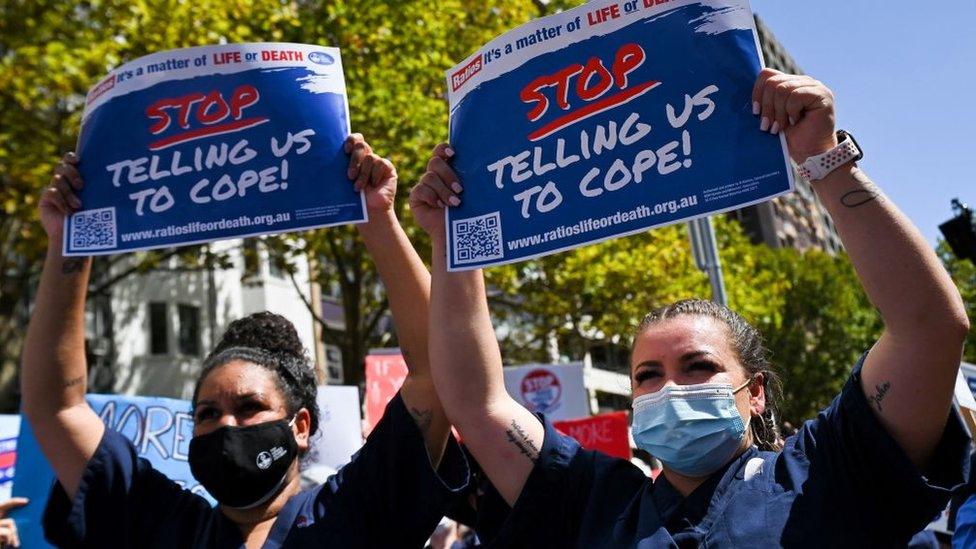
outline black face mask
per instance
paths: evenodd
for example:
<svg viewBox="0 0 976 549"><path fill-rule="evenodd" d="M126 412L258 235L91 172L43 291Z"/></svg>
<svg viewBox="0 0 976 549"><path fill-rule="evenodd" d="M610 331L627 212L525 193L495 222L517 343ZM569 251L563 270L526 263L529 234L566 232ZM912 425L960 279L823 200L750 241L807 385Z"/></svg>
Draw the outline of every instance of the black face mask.
<svg viewBox="0 0 976 549"><path fill-rule="evenodd" d="M207 434L193 437L190 442L188 460L192 474L217 501L228 507L246 509L262 504L272 497L282 486L288 469L298 454L298 446L288 421L283 419L244 427L225 426Z"/></svg>

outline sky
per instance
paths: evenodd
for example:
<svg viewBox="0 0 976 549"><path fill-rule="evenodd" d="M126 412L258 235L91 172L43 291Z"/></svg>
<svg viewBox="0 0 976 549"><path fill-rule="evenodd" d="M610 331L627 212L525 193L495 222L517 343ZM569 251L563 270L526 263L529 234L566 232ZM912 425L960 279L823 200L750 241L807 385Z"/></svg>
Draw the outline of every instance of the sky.
<svg viewBox="0 0 976 549"><path fill-rule="evenodd" d="M937 225L953 216L949 201L956 197L976 207L976 0L939 0L939 9L927 9L927 3L907 1L826 0L802 3L794 0L751 0L752 8L770 28L804 72L830 86L836 97L838 127L852 132L866 155L859 165L913 221L933 245L940 234Z"/></svg>

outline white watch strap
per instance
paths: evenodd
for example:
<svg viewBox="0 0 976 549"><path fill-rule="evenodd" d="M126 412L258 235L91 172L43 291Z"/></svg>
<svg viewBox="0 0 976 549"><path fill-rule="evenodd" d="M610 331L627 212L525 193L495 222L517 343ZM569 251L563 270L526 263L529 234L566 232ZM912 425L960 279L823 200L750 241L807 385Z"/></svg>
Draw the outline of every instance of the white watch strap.
<svg viewBox="0 0 976 549"><path fill-rule="evenodd" d="M853 140L849 137L845 137L843 141L833 148L821 154L807 158L799 167L800 176L809 181L814 181L822 179L838 167L846 163L859 157L860 152Z"/></svg>

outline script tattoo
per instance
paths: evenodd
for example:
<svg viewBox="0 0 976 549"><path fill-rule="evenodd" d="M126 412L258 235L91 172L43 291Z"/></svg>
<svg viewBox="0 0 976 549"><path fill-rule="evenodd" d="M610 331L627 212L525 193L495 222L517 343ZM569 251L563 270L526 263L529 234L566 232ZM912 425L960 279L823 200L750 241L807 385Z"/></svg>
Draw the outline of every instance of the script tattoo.
<svg viewBox="0 0 976 549"><path fill-rule="evenodd" d="M422 410L415 408L410 408L410 412L422 434L426 434L430 429L432 422L432 411L428 410Z"/></svg>
<svg viewBox="0 0 976 549"><path fill-rule="evenodd" d="M66 275L79 273L84 269L86 260L85 258L68 258L63 261L61 268L62 274Z"/></svg>
<svg viewBox="0 0 976 549"><path fill-rule="evenodd" d="M62 383L62 389L67 389L80 384L84 382L85 378L84 376L79 376L74 378L67 380Z"/></svg>
<svg viewBox="0 0 976 549"><path fill-rule="evenodd" d="M875 384L876 394L868 397L871 402L876 406L878 411L881 412L882 410L882 402L889 390L891 386L890 382L886 381L883 384Z"/></svg>
<svg viewBox="0 0 976 549"><path fill-rule="evenodd" d="M527 457L533 462L537 462L539 455L539 450L528 437L523 429L520 427L514 419L511 423L511 428L506 430L506 434L510 443L517 447L522 454Z"/></svg>

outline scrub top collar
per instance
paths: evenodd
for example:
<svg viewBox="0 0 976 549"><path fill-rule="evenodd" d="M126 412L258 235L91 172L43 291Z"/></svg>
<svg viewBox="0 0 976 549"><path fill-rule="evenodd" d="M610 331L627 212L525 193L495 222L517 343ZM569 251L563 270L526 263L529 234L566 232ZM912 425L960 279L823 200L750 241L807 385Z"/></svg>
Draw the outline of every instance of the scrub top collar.
<svg viewBox="0 0 976 549"><path fill-rule="evenodd" d="M662 473L653 484L648 484L631 505L640 505L641 509L655 509L657 517L647 513L639 513L638 532L642 537L648 537L662 527L674 532L693 527L701 522L707 514L711 503L717 497L721 497L748 460L759 455L758 449L753 446L715 472L690 494L685 498L671 484Z"/></svg>
<svg viewBox="0 0 976 549"><path fill-rule="evenodd" d="M279 512L261 549L279 549L284 543L289 533L296 524L296 518L312 497L320 490L322 486L317 486L311 489L302 491L289 498ZM238 525L217 509L214 510L219 514L218 529L218 547L238 547L242 549L245 547L245 541L242 537ZM299 527L310 525L303 520Z"/></svg>

